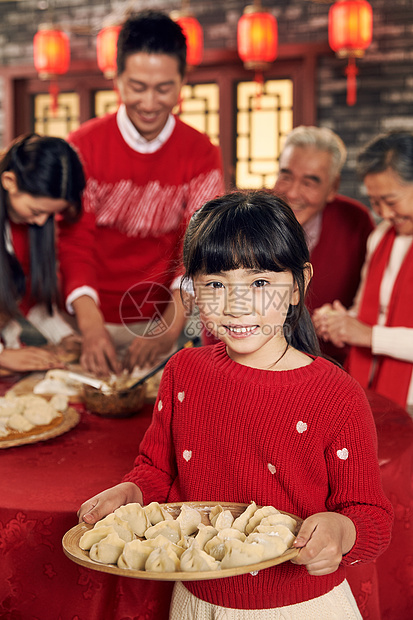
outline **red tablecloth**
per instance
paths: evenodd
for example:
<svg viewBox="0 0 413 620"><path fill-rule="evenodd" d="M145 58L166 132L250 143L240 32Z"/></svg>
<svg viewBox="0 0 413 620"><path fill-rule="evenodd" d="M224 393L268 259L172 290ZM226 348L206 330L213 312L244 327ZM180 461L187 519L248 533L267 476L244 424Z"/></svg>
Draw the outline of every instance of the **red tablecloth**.
<svg viewBox="0 0 413 620"><path fill-rule="evenodd" d="M141 439L150 422L152 407L148 406L136 417L120 420L104 419L82 411L80 424L65 435L40 443L1 450L0 513L0 620L167 620L172 583L143 581L112 576L81 567L71 561L63 554L61 540L65 532L77 523L76 512L81 502L103 489L116 484L131 467ZM395 506L396 518L393 543L376 565L356 565L350 569L348 578L365 620L380 620L378 593L380 589L382 620L404 620L412 617L413 601L413 554L411 533L413 529L413 495L411 485L413 458L413 423L403 410L385 399L369 394L379 432L379 451L385 491ZM3 379L3 392L7 385Z"/></svg>

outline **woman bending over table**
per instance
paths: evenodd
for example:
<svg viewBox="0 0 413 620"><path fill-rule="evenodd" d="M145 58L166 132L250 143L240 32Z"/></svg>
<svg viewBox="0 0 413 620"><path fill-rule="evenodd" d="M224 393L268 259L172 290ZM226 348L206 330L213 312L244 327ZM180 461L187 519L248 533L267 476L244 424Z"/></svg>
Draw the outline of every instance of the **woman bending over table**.
<svg viewBox="0 0 413 620"><path fill-rule="evenodd" d="M365 185L372 207L383 220L369 237L365 264L363 268L361 283L352 308L347 311L338 301L323 306L315 312L314 321L318 335L338 346L351 345L347 366L350 374L358 380L364 388L370 388L405 407L413 405L413 237L413 134L406 132L392 132L379 136L365 146L358 157L357 170Z"/></svg>
<svg viewBox="0 0 413 620"><path fill-rule="evenodd" d="M62 341L75 338L73 330L58 313L57 306L59 300L57 271L55 253L55 217L74 222L81 214L81 197L85 182L82 165L74 149L64 140L54 137L42 137L32 134L16 140L0 158L0 326L2 342L0 346L0 370L8 372L20 372L42 370L61 365L54 354L37 346L24 346L23 328L29 332L27 344L33 343L39 345L50 342L57 344Z"/></svg>

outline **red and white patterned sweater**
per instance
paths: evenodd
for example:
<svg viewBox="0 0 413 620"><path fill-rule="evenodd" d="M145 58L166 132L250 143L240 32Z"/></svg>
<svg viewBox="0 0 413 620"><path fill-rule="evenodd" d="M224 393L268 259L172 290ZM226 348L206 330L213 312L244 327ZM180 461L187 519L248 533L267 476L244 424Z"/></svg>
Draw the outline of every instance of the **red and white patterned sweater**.
<svg viewBox="0 0 413 620"><path fill-rule="evenodd" d="M223 192L222 168L220 150L210 142L209 138L177 119L172 135L158 151L143 155L129 147L122 137L116 122L116 113L101 118L90 120L69 136L69 140L78 150L86 169L87 185L84 195L84 214L80 222L71 226L60 226L59 253L65 298L74 290L82 286L90 286L98 292L102 311L107 322L133 321L153 316L154 302L167 302L170 284L179 272L182 237L190 216L206 201ZM119 312L122 301L122 318Z"/></svg>
<svg viewBox="0 0 413 620"><path fill-rule="evenodd" d="M269 371L253 369L234 362L228 357L224 344L220 344L183 351L173 356L165 369L153 415L153 421L142 442L134 468L124 479L135 483L142 489L144 502L221 501L270 505L303 518L327 510L341 513L352 519L357 531L356 543L335 573L323 576L310 576L305 568L288 562L267 570L231 578L184 583L199 598L224 607L254 609L276 607L298 603L325 594L345 578L345 564L373 561L389 544L393 509L382 491L376 451L376 432L369 404L360 385L341 369L320 357L305 367L288 371Z"/></svg>

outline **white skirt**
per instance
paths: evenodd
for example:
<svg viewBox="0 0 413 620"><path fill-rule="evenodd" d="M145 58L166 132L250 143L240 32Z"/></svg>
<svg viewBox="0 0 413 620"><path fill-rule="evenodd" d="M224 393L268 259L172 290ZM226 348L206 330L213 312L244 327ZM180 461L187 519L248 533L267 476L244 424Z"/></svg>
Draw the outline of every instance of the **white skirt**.
<svg viewBox="0 0 413 620"><path fill-rule="evenodd" d="M199 599L189 592L180 581L175 584L171 605L169 620L363 620L347 581L345 580L325 595L300 603L279 608L247 610L226 608L214 605Z"/></svg>

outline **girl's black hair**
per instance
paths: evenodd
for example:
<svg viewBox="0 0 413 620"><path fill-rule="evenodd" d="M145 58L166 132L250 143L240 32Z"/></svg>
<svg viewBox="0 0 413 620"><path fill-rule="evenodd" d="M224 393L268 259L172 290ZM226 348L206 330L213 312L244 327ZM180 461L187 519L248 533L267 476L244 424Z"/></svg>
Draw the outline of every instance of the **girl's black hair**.
<svg viewBox="0 0 413 620"><path fill-rule="evenodd" d="M301 351L314 355L320 355L318 340L308 311L305 305L306 278L309 274L309 254L303 230L289 207L283 200L272 193L261 191L254 192L234 192L207 202L193 215L189 223L184 240L183 259L185 274L183 281L192 279L199 273L217 273L241 268L280 272L289 270L299 290L299 301L297 305L290 304L284 326L284 332L288 344Z"/></svg>
<svg viewBox="0 0 413 620"><path fill-rule="evenodd" d="M76 152L65 140L55 137L41 137L35 134L30 134L17 139L2 155L0 161L0 176L7 171L11 171L15 174L18 191L37 197L66 200L70 206L61 215L66 221L76 221L81 215L81 199L85 184L85 177L82 165ZM48 312L52 314L52 304L59 301L56 267L55 246L55 223L54 216L50 216L44 226L29 225L30 265L30 293L37 302L45 304ZM0 185L0 312L10 318L18 313L18 302L25 292L26 286L24 273L20 264L6 242L8 215L8 192Z"/></svg>

